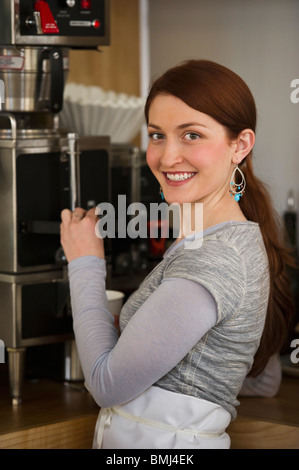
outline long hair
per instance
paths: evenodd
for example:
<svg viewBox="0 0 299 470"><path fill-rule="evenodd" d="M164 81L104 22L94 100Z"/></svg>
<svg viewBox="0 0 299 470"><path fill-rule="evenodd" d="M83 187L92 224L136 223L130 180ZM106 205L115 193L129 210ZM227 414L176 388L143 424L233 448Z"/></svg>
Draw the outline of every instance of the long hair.
<svg viewBox="0 0 299 470"><path fill-rule="evenodd" d="M269 261L270 279L270 291L265 324L259 347L255 355L253 364L249 375L254 376L258 375L264 368L271 355L282 350L285 344L294 312L294 308L288 273L288 266L293 266L293 258L286 247L283 226L273 206L269 193L264 184L254 175L251 151L243 161L241 167L246 179L246 193L239 203L243 213L247 219L258 223L262 234ZM225 127L229 138L235 139L243 129L252 129L255 133L256 125L256 108L254 99L250 90L246 84L238 75L222 65L206 60L189 60L167 71L152 84L145 106L145 116L148 123L149 109L154 98L160 94L170 94L180 99L192 108L210 116Z"/></svg>

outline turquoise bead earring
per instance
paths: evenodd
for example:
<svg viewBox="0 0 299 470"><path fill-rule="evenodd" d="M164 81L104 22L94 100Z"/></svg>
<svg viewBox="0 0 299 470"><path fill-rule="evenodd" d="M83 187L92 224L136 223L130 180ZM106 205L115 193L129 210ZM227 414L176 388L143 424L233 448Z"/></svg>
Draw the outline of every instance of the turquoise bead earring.
<svg viewBox="0 0 299 470"><path fill-rule="evenodd" d="M230 188L229 192L231 196L233 196L236 201L238 202L243 195L245 191L246 183L245 177L243 173L237 164L236 167L233 172L230 183ZM236 173L238 173L238 177L240 180L238 183L235 181L236 177Z"/></svg>
<svg viewBox="0 0 299 470"><path fill-rule="evenodd" d="M159 193L163 202L165 199L164 194L161 187L160 186L160 190Z"/></svg>

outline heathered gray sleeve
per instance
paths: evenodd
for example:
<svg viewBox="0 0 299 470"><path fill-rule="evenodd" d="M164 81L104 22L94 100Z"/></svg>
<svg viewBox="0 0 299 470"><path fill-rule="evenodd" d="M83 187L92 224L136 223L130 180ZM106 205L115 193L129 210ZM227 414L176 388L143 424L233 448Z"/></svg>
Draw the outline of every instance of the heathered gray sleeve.
<svg viewBox="0 0 299 470"><path fill-rule="evenodd" d="M69 275L75 336L80 359L87 386L99 406L106 407L124 403L141 393L172 369L192 348L207 331L216 324L216 305L210 293L197 283L184 279L166 279L143 304L134 315L119 338L116 330L113 325L113 318L109 312L105 288L105 261L95 257L87 256L72 261L69 265Z"/></svg>

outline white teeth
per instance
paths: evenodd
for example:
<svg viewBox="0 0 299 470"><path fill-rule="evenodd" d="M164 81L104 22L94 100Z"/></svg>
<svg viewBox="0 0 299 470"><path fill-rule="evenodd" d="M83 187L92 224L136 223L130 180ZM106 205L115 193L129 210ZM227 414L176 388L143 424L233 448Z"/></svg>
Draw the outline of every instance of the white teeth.
<svg viewBox="0 0 299 470"><path fill-rule="evenodd" d="M175 174L167 173L167 178L173 181L180 181L188 179L192 177L196 173L177 173Z"/></svg>

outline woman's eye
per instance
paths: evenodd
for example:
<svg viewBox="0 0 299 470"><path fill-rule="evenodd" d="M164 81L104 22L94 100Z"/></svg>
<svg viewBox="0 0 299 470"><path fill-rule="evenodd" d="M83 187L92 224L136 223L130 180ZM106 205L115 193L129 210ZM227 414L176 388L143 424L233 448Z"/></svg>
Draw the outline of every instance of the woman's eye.
<svg viewBox="0 0 299 470"><path fill-rule="evenodd" d="M192 141L196 140L200 138L200 135L198 133L190 132L186 134L185 135L186 140L188 140Z"/></svg>
<svg viewBox="0 0 299 470"><path fill-rule="evenodd" d="M155 141L163 139L163 134L155 132L151 133L150 132L149 136L151 139Z"/></svg>

